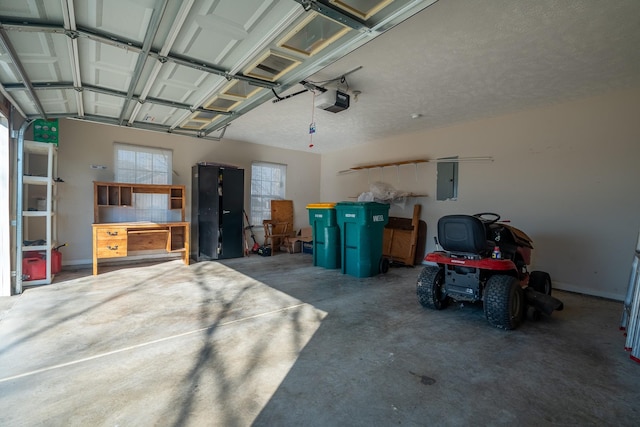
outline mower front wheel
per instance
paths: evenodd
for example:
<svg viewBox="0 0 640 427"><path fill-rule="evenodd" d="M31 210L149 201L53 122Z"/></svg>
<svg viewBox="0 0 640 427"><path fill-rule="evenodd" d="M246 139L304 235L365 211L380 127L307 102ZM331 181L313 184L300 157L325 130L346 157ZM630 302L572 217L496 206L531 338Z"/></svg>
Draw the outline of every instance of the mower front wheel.
<svg viewBox="0 0 640 427"><path fill-rule="evenodd" d="M525 307L525 301L522 289L517 278L506 275L494 275L489 278L484 293L484 309L485 315L489 323L494 326L502 329L511 330L517 328L522 320Z"/></svg>
<svg viewBox="0 0 640 427"><path fill-rule="evenodd" d="M419 277L416 290L419 302L423 307L440 310L446 307L449 301L447 296L443 295L444 275L444 269L438 267L428 266L423 269Z"/></svg>

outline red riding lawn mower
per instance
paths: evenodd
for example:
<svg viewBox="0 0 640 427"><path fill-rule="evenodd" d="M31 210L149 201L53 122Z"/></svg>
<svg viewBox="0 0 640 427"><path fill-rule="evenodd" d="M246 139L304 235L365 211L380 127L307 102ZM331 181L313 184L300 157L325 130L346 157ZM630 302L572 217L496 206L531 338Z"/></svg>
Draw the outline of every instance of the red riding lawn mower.
<svg viewBox="0 0 640 427"><path fill-rule="evenodd" d="M530 307L532 319L538 320L543 312L549 316L554 310L561 311L564 303L551 296L552 287L550 274L540 271L528 272L527 267L531 261L532 240L521 230L501 222L498 214L486 212L473 215L450 215L442 217L438 222L438 233L437 244L444 249L427 254L425 260L438 265L423 268L417 283L417 293L420 304L425 307L440 310L444 308L451 302L483 302L485 316L490 324L496 327L509 330L514 329L526 318Z"/></svg>

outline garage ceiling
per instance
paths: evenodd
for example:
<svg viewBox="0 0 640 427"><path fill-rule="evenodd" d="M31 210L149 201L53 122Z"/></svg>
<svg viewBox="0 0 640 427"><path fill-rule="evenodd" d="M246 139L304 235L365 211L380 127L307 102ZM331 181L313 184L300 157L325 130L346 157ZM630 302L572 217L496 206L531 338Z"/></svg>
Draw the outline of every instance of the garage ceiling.
<svg viewBox="0 0 640 427"><path fill-rule="evenodd" d="M318 1L286 0L100 0L74 1L0 0L0 90L28 117L67 117L230 141L239 140L293 149L328 152L382 138L551 104L640 85L640 1L599 2L587 0L489 0L471 2L460 0L326 0ZM333 113L313 107L320 90L306 91L302 81L327 89L342 89L352 97L349 109ZM273 101L291 94L298 94L278 102ZM314 122L316 133L308 132Z"/></svg>
<svg viewBox="0 0 640 427"><path fill-rule="evenodd" d="M0 6L0 80L4 94L29 118L76 117L94 121L190 134L204 137L222 129L233 120L348 53L429 5L434 0L336 0L314 1L274 0L92 0L86 1L2 0Z"/></svg>

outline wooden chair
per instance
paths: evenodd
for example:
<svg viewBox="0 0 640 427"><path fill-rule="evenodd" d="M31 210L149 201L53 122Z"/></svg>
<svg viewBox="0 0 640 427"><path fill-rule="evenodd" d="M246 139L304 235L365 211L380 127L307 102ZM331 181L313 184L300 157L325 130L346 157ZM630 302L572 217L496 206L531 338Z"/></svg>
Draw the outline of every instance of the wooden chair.
<svg viewBox="0 0 640 427"><path fill-rule="evenodd" d="M280 222L273 220L264 220L263 223L265 236L264 237L264 246L271 246L271 255L278 250L283 243L287 243L287 238L293 234L292 225L288 222Z"/></svg>

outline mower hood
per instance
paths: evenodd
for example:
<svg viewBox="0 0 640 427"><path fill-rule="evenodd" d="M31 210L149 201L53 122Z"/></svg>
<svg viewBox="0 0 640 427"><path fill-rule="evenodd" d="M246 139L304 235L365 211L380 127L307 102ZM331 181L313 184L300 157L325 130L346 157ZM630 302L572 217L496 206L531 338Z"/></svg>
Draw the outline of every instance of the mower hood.
<svg viewBox="0 0 640 427"><path fill-rule="evenodd" d="M519 246L529 247L527 248L533 249L532 243L532 239L528 235L522 231L512 226L502 223L498 224L505 229L504 230L509 232L515 243Z"/></svg>

